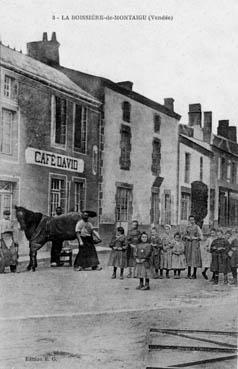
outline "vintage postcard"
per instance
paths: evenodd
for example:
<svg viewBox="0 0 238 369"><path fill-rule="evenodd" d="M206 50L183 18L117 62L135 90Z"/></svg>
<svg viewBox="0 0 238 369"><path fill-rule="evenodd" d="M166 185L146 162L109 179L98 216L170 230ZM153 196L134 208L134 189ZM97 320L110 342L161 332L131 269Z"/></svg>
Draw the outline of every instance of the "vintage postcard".
<svg viewBox="0 0 238 369"><path fill-rule="evenodd" d="M238 5L236 0L181 1L169 0L75 1L1 0L0 21L0 329L0 369L52 369L56 368L105 369L207 368L212 369L237 369L238 175L238 106L237 71Z"/></svg>

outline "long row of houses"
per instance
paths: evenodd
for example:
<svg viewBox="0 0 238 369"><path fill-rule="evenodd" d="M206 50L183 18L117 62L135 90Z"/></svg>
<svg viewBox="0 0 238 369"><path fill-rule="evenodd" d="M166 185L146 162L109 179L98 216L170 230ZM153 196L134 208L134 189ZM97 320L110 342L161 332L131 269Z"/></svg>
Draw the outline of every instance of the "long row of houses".
<svg viewBox="0 0 238 369"><path fill-rule="evenodd" d="M94 220L102 235L110 235L116 224L122 225L127 229L132 219L137 219L144 228L154 225L182 225L187 222L192 206L192 185L196 180L204 183L208 190L207 216L204 221L205 226L214 225L233 226L238 224L238 147L235 126L229 126L229 120L219 120L217 134L212 134L212 112L202 112L200 104L189 104L188 124L180 124L181 116L174 111L174 98L165 98L162 105L134 91L132 81L116 82L61 66L59 60L59 45L54 32L50 41L45 32L41 41L27 43L27 55L26 55L0 43L0 219L5 209L10 209L13 217L15 204L50 215L54 215L56 207L60 205L65 212L86 209L95 210L99 216Z"/></svg>

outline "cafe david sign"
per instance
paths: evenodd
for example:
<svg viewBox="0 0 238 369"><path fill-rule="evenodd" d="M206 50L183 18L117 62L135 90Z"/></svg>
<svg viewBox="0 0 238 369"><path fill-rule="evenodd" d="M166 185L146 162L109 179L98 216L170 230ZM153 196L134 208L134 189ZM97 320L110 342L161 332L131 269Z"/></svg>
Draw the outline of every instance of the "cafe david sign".
<svg viewBox="0 0 238 369"><path fill-rule="evenodd" d="M63 155L56 153L46 151L28 147L25 151L25 155L26 163L31 164L32 164L65 170L70 171L81 173L84 171L84 161L81 159L76 158Z"/></svg>

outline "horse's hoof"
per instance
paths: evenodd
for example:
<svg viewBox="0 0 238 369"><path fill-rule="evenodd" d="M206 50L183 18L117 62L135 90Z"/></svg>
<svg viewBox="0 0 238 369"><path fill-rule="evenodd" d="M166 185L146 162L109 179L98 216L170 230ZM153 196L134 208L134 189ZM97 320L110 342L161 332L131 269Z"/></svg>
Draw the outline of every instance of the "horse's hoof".
<svg viewBox="0 0 238 369"><path fill-rule="evenodd" d="M34 272L35 272L36 268L35 270L35 267L32 267L31 271Z"/></svg>
<svg viewBox="0 0 238 369"><path fill-rule="evenodd" d="M31 266L27 266L26 270L29 271L31 270Z"/></svg>

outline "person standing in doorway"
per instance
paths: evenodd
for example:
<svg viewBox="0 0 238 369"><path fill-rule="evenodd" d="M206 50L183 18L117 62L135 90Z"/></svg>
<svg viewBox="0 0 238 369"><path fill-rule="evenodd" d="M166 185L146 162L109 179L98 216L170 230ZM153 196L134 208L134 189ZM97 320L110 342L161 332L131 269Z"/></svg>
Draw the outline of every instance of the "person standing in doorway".
<svg viewBox="0 0 238 369"><path fill-rule="evenodd" d="M52 241L51 254L51 267L57 267L61 266L60 260L60 256L63 244L63 241L56 238ZM61 207L59 205L56 209L56 216L59 216L63 214L63 211Z"/></svg>
<svg viewBox="0 0 238 369"><path fill-rule="evenodd" d="M128 246L127 251L127 263L129 271L127 278L130 278L135 277L134 271L136 263L134 252L135 247L140 241L141 233L138 228L138 222L137 220L133 220L132 225L132 229L128 232L127 239Z"/></svg>
<svg viewBox="0 0 238 369"><path fill-rule="evenodd" d="M184 236L185 246L185 254L188 267L188 273L187 278L192 279L196 279L197 277L196 272L197 274L197 268L201 268L202 267L202 263L200 246L200 242L203 238L202 232L200 228L195 222L195 218L192 214L189 217L189 224L186 229L186 232ZM191 276L191 269L193 266L193 273Z"/></svg>

